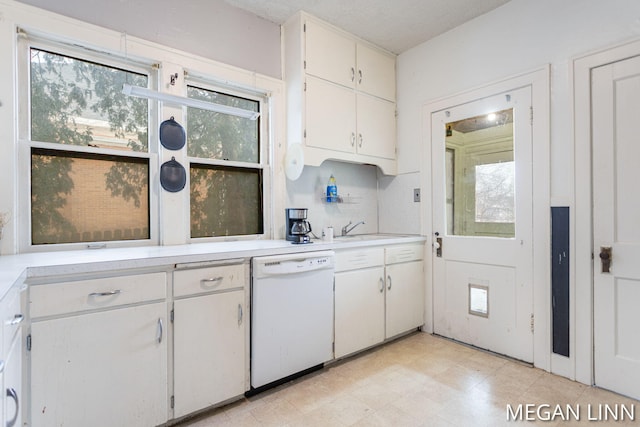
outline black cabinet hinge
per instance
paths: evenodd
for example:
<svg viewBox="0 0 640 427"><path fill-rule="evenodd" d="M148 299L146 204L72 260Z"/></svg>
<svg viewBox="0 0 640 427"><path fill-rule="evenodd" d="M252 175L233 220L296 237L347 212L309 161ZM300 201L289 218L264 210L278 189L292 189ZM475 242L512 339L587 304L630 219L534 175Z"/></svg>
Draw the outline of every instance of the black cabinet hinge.
<svg viewBox="0 0 640 427"><path fill-rule="evenodd" d="M170 399L170 405L171 409L174 409L175 401L175 397L172 395Z"/></svg>
<svg viewBox="0 0 640 427"><path fill-rule="evenodd" d="M27 351L31 351L32 343L32 337L30 333L26 338L26 347Z"/></svg>
<svg viewBox="0 0 640 427"><path fill-rule="evenodd" d="M174 310L173 308L170 312L170 320L172 324L174 322L174 318L175 312L174 314Z"/></svg>

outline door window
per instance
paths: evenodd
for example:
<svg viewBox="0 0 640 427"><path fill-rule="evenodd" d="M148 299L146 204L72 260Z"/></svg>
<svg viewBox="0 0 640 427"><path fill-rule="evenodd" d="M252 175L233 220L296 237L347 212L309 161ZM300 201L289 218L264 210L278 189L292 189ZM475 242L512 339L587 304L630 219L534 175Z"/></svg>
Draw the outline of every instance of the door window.
<svg viewBox="0 0 640 427"><path fill-rule="evenodd" d="M453 122L447 123L446 152L446 173L447 229L449 235L476 236L487 236L509 238L515 237L515 173L513 127L513 110L509 109Z"/></svg>

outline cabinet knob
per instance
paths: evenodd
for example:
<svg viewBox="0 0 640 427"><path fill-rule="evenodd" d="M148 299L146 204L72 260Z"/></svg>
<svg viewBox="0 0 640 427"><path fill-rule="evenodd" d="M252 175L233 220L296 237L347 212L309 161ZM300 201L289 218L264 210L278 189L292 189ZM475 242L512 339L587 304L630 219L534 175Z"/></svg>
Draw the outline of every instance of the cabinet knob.
<svg viewBox="0 0 640 427"><path fill-rule="evenodd" d="M361 84L362 83L363 75L362 70L358 70L358 84Z"/></svg>
<svg viewBox="0 0 640 427"><path fill-rule="evenodd" d="M351 82L354 82L355 78L355 68L353 67L351 67Z"/></svg>
<svg viewBox="0 0 640 427"><path fill-rule="evenodd" d="M387 277L388 281L388 285L387 289L390 290L391 290L392 286L392 280L389 274Z"/></svg>

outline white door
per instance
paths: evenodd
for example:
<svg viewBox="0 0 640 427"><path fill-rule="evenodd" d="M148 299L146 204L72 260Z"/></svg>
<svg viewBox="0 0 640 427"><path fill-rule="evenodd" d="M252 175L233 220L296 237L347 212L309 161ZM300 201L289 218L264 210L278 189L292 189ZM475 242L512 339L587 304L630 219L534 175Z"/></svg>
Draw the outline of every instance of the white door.
<svg viewBox="0 0 640 427"><path fill-rule="evenodd" d="M31 326L32 345L31 356L31 377L39 380L31 382L31 426L90 426L94 427L129 426L155 426L167 421L168 403L166 317L166 303L162 302L35 322Z"/></svg>
<svg viewBox="0 0 640 427"><path fill-rule="evenodd" d="M385 291L384 266L335 273L335 357L339 358L382 342L385 337Z"/></svg>
<svg viewBox="0 0 640 427"><path fill-rule="evenodd" d="M245 354L244 291L240 290L176 300L174 306L175 315L174 328L174 390L175 396L174 417L177 418L240 395L245 392Z"/></svg>
<svg viewBox="0 0 640 427"><path fill-rule="evenodd" d="M432 113L432 160L433 228L437 249L433 254L434 333L529 362L533 362L532 223L532 174L531 87L518 89Z"/></svg>
<svg viewBox="0 0 640 427"><path fill-rule="evenodd" d="M640 399L640 336L637 331L640 320L640 262L640 194L637 186L640 181L640 143L637 130L638 116L640 109L640 56L594 69L592 76L593 181L594 309L595 385ZM609 273L601 255L606 258L607 248L611 248Z"/></svg>
<svg viewBox="0 0 640 427"><path fill-rule="evenodd" d="M357 150L358 154L378 157L390 159L394 159L396 155L396 149L395 145L396 135L396 119L395 115L396 107L395 103L364 94L357 94Z"/></svg>

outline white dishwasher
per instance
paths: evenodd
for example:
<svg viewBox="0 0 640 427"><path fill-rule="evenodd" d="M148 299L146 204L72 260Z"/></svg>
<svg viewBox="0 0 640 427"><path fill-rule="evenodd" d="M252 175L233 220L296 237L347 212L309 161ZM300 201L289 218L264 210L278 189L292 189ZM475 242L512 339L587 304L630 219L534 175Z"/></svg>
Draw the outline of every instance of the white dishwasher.
<svg viewBox="0 0 640 427"><path fill-rule="evenodd" d="M320 366L333 358L334 278L334 251L318 251L299 254L294 254L259 257L252 258L251 325L251 386L256 389L290 376Z"/></svg>

